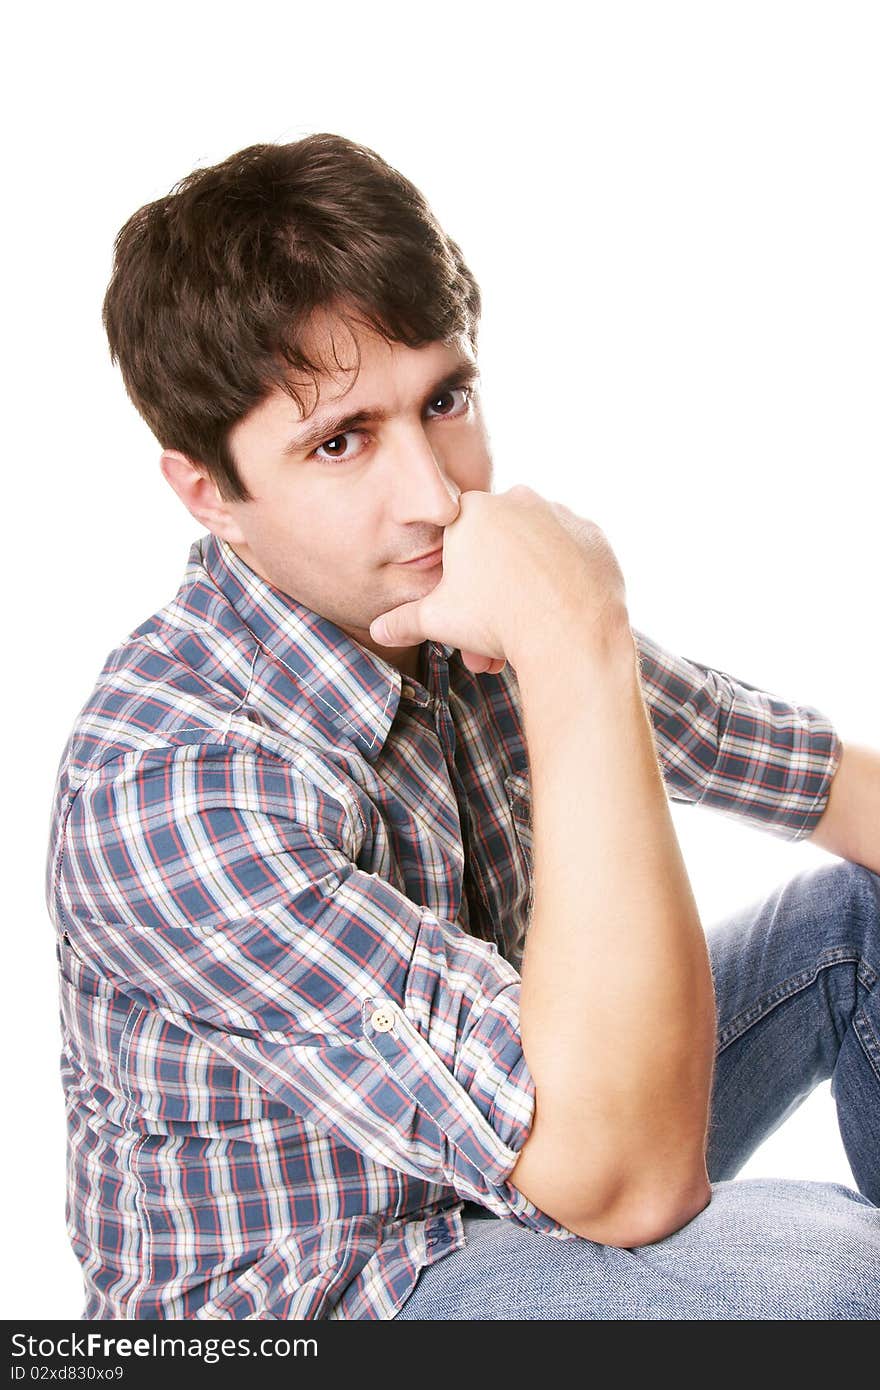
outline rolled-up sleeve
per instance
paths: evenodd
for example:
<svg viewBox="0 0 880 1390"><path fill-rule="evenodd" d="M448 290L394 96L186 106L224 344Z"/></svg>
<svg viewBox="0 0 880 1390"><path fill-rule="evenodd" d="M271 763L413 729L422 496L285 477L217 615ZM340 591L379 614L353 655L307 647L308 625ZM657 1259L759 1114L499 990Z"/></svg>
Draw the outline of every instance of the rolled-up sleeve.
<svg viewBox="0 0 880 1390"><path fill-rule="evenodd" d="M643 693L652 721L659 760L671 800L709 807L752 823L783 839L800 840L811 834L826 807L832 779L841 759L842 745L831 721L815 707L792 703L729 674L669 652L635 628Z"/></svg>
<svg viewBox="0 0 880 1390"><path fill-rule="evenodd" d="M351 817L328 791L282 760L218 746L199 745L124 756L86 780L69 809L57 892L71 945L138 1002L204 1042L306 1122L378 1163L454 1189L459 1196L562 1239L571 1234L534 1206L507 1180L534 1120L535 1090L522 1051L519 1023L520 976L494 947L414 902L382 877L360 868Z"/></svg>

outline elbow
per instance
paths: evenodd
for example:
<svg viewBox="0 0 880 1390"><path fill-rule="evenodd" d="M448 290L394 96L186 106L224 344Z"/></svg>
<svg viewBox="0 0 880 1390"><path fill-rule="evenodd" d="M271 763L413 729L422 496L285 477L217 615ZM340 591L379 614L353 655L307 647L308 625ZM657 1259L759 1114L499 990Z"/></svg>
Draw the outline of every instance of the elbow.
<svg viewBox="0 0 880 1390"><path fill-rule="evenodd" d="M671 1201L668 1191L660 1201L624 1197L607 1210L599 1214L594 1212L584 1219L577 1219L572 1223L564 1223L574 1234L601 1244L628 1249L653 1244L677 1232L702 1212L711 1203L712 1189L708 1181L701 1181Z"/></svg>
<svg viewBox="0 0 880 1390"><path fill-rule="evenodd" d="M577 1236L604 1245L629 1248L655 1243L685 1226L710 1204L712 1191L702 1154L684 1171L644 1174L623 1173L619 1162L595 1165L588 1173L568 1148L542 1142L540 1135L532 1131L508 1180L529 1200L554 1221Z"/></svg>

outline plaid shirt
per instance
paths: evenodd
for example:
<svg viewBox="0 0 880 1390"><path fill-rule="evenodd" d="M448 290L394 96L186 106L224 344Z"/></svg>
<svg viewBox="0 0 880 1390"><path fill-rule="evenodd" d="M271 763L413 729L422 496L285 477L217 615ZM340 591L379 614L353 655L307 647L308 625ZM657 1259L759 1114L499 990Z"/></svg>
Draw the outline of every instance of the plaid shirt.
<svg viewBox="0 0 880 1390"><path fill-rule="evenodd" d="M518 1029L519 972L532 888L529 774L516 672L474 676L449 645L425 643L423 681L413 681L316 614L257 577L223 541L206 536L193 545L181 590L111 653L69 737L58 774L45 887L57 941L68 1147L67 1227L86 1280L85 1318L391 1319L412 1291L420 1270L462 1245L465 1200L559 1239L573 1238L507 1181L532 1125L534 1093ZM744 817L791 841L809 835L823 810L841 749L832 725L813 708L787 704L722 672L670 655L637 631L643 687L669 796Z"/></svg>

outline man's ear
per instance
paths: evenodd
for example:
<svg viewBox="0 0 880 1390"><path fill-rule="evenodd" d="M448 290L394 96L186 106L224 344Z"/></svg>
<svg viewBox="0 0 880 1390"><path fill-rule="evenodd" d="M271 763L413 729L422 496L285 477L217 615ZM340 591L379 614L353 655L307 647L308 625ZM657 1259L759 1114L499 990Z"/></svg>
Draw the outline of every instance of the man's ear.
<svg viewBox="0 0 880 1390"><path fill-rule="evenodd" d="M196 463L179 451L167 449L161 453L160 469L164 477L191 514L212 533L231 543L244 543L245 539L228 502L223 499L217 486L208 475L203 465Z"/></svg>

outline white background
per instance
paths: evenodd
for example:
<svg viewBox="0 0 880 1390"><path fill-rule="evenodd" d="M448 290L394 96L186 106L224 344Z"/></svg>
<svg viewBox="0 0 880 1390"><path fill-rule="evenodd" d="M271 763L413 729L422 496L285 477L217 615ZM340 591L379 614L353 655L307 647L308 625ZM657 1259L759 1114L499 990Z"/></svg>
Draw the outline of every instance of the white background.
<svg viewBox="0 0 880 1390"><path fill-rule="evenodd" d="M878 745L876 575L880 247L880 26L875 4L749 2L411 5L153 4L36 6L8 28L5 110L5 648L5 1084L3 1317L79 1317L81 1280L64 1231L64 1135L53 945L42 880L52 785L65 736L110 647L175 592L196 527L159 475L157 447L110 364L99 316L116 231L137 207L165 193L183 175L249 144L330 129L373 147L421 187L481 281L483 394L494 446L497 490L524 481L601 523L625 571L633 623L667 646L832 716L843 738ZM675 817L705 925L827 856L811 844L790 845L713 813L675 807ZM778 1175L852 1183L826 1082L752 1158L740 1176Z"/></svg>

